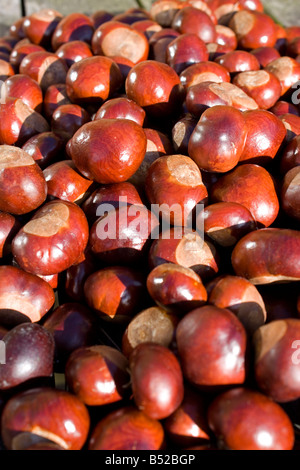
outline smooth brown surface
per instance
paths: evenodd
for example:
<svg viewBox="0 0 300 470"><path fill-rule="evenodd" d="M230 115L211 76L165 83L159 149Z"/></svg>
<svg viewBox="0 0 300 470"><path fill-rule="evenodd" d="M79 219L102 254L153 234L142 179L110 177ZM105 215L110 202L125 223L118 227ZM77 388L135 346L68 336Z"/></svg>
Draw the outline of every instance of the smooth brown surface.
<svg viewBox="0 0 300 470"><path fill-rule="evenodd" d="M41 89L37 82L28 76L20 74L17 74L5 80L5 84L1 88L1 98L5 97L21 98L25 104L26 104L35 111L40 112L42 111L43 98L43 94Z"/></svg>
<svg viewBox="0 0 300 470"><path fill-rule="evenodd" d="M182 73L186 68L196 63L208 60L208 54L206 46L204 41L195 34L189 33L185 33L176 38L167 46L166 53L166 63L173 68L178 75Z"/></svg>
<svg viewBox="0 0 300 470"><path fill-rule="evenodd" d="M37 81L44 93L49 86L58 83L63 83L66 79L67 67L63 61L53 53L45 51L39 51L37 52L33 52L25 56L20 64L20 73L28 76Z"/></svg>
<svg viewBox="0 0 300 470"><path fill-rule="evenodd" d="M209 293L208 300L209 303L220 308L225 308L231 310L239 319L244 326L248 334L252 334L262 325L267 321L267 313L264 301L257 288L252 283L241 277L237 276L226 275L215 279L207 287Z"/></svg>
<svg viewBox="0 0 300 470"><path fill-rule="evenodd" d="M126 181L107 185L103 185L94 191L92 193L84 202L81 206L91 226L100 217L104 216L106 211L115 209L123 205L143 205L139 194L135 186L131 183Z"/></svg>
<svg viewBox="0 0 300 470"><path fill-rule="evenodd" d="M148 171L145 183L145 189L148 200L153 207L153 211L155 211L154 205L161 207L161 216L165 221L169 221L173 225L182 225L191 227L192 217L192 213L198 203L202 203L206 200L208 196L206 188L203 183L201 173L199 169L192 159L183 155L173 155L163 156L153 162Z"/></svg>
<svg viewBox="0 0 300 470"><path fill-rule="evenodd" d="M151 418L160 420L169 416L176 410L183 400L184 389L182 371L179 363L175 355L167 348L161 345L150 343L144 343L137 346L133 351L129 359L129 364L131 376L133 397L136 405L140 411L142 411Z"/></svg>
<svg viewBox="0 0 300 470"><path fill-rule="evenodd" d="M128 99L124 97L119 97L121 98L116 98L106 101L99 109L95 115L94 120L101 119L128 119L133 121L142 126L143 126L145 118L145 111L133 101Z"/></svg>
<svg viewBox="0 0 300 470"><path fill-rule="evenodd" d="M189 155L202 170L224 173L233 169L237 164L241 156L244 147L246 136L246 127L243 115L240 111L228 106L214 106L203 113L190 139L188 147ZM231 145L234 140L235 146Z"/></svg>
<svg viewBox="0 0 300 470"><path fill-rule="evenodd" d="M74 203L66 201L57 200L49 202L39 209L27 224L26 223L13 240L13 253L17 261L22 268L32 273L44 275L55 274L63 271L75 263L84 251L88 242L88 224L83 211Z"/></svg>
<svg viewBox="0 0 300 470"><path fill-rule="evenodd" d="M70 141L69 150L71 158L80 172L86 177L102 184L107 184L125 181L137 171L145 155L147 142L145 134L141 126L135 122L125 119L101 119L83 125L75 134Z"/></svg>
<svg viewBox="0 0 300 470"><path fill-rule="evenodd" d="M284 229L269 228L256 231L249 234L239 241L232 253L232 265L237 275L244 277L249 280L254 284L266 284L274 282L291 281L299 280L300 276L299 268L300 244L300 235L298 231L289 229ZM286 255L288 252L292 253L292 257ZM259 258L260 262L256 263Z"/></svg>
<svg viewBox="0 0 300 470"><path fill-rule="evenodd" d="M11 244L12 240L20 228L20 224L18 220L12 215L6 212L1 211L0 214L0 258L5 257L11 253Z"/></svg>
<svg viewBox="0 0 300 470"><path fill-rule="evenodd" d="M299 26L283 27L264 12L265 0L155 0L148 9L124 7L117 13L103 10L69 13L67 5L61 5L61 12L47 8L29 13L0 36L0 78L6 82L0 93L0 176L5 182L0 203L0 340L9 337L6 362L0 366L0 412L3 418L8 400L15 400L8 417L12 425L2 424L2 449L43 450L80 449L174 451L253 449L299 449L299 324L300 313L299 184L300 111L297 86L300 78ZM232 397L218 394L241 390L242 397L231 415ZM210 404L216 399L222 402L210 421ZM19 403L26 389L31 398L20 411ZM190 222L184 226L182 211L188 212ZM30 332L23 337L14 334L18 329ZM1 363L5 344L0 344Z"/></svg>
<svg viewBox="0 0 300 470"><path fill-rule="evenodd" d="M289 216L297 220L300 220L300 202L299 198L300 176L300 167L295 167L287 172L284 178L282 187L281 196L281 201L283 209Z"/></svg>
<svg viewBox="0 0 300 470"><path fill-rule="evenodd" d="M50 120L54 111L61 105L70 104L71 102L67 94L66 84L64 83L59 84L50 85L47 89L45 93L43 105L43 109L46 118Z"/></svg>
<svg viewBox="0 0 300 470"><path fill-rule="evenodd" d="M0 304L2 323L12 324L14 321L14 312L20 314L20 319L24 318L25 322L29 318L31 322L38 322L51 308L55 301L55 295L53 290L48 283L39 277L26 272L14 266L6 266L0 266Z"/></svg>
<svg viewBox="0 0 300 470"><path fill-rule="evenodd" d="M280 406L261 393L243 388L236 388L228 391L216 398L209 408L208 416L209 426L220 441L221 448L226 448L230 450L292 450L294 443L294 433L291 421L288 416Z"/></svg>
<svg viewBox="0 0 300 470"><path fill-rule="evenodd" d="M90 419L87 408L77 397L65 391L48 388L34 388L12 397L10 401L8 402L2 415L2 438L7 449L14 450L21 450L28 446L28 440L32 443L32 436L27 434L28 439L26 441L26 433L30 433L35 435L35 441L44 441L45 439L57 444L65 450L80 450L83 446L87 438L90 424ZM68 427L74 430L72 433L68 432Z"/></svg>
<svg viewBox="0 0 300 470"><path fill-rule="evenodd" d="M223 247L230 247L235 245L239 239L248 233L256 229L256 224L249 210L244 206L240 204L232 202L222 202L218 203L207 205L198 215L197 222L199 225L203 224L205 234L214 242Z"/></svg>
<svg viewBox="0 0 300 470"><path fill-rule="evenodd" d="M50 131L49 126L46 120L43 116L32 109L19 98L7 97L4 103L0 104L0 143L6 145L15 145L18 147L22 146L29 138L40 133Z"/></svg>
<svg viewBox="0 0 300 470"><path fill-rule="evenodd" d="M125 407L113 412L109 414L96 425L92 432L88 445L89 450L160 450L164 444L164 431L160 422L150 418L134 407Z"/></svg>
<svg viewBox="0 0 300 470"><path fill-rule="evenodd" d="M0 145L0 167L1 171L0 182L0 210L8 212L12 214L19 215L28 213L36 209L46 201L47 191L47 186L42 172L31 156L27 154L24 150L8 145Z"/></svg>
<svg viewBox="0 0 300 470"><path fill-rule="evenodd" d="M276 48L274 47L263 46L252 50L251 53L257 58L259 62L262 67L266 67L269 63L276 59L280 57L280 54Z"/></svg>
<svg viewBox="0 0 300 470"><path fill-rule="evenodd" d="M93 55L90 47L86 42L77 40L78 41L72 41L65 43L58 48L55 53L61 59L65 61L67 67L71 67L73 64Z"/></svg>
<svg viewBox="0 0 300 470"><path fill-rule="evenodd" d="M107 212L94 223L90 230L89 246L98 259L109 265L126 265L137 262L141 264L144 260L149 248L151 238L157 236L159 223L157 217L144 206L125 206L123 205L115 210Z"/></svg>
<svg viewBox="0 0 300 470"><path fill-rule="evenodd" d="M120 70L116 62L112 58L101 56L95 56L86 58L79 62L75 63L70 67L66 77L66 89L69 99L76 104L82 104L95 101L101 103L109 98L115 92L119 89L123 82L123 78Z"/></svg>
<svg viewBox="0 0 300 470"><path fill-rule="evenodd" d="M16 44L16 45L13 49L10 55L10 61L12 66L18 71L20 65L22 61L27 55L33 53L31 52L36 52L45 51L45 49L41 46L33 44L29 42L26 42L29 40L25 40L22 44L22 42Z"/></svg>
<svg viewBox="0 0 300 470"><path fill-rule="evenodd" d="M243 50L234 50L222 55L214 60L225 68L232 74L242 72L257 71L260 69L260 65L256 57L248 52Z"/></svg>
<svg viewBox="0 0 300 470"><path fill-rule="evenodd" d="M52 116L51 123L51 128L54 133L64 142L69 141L77 131L79 129L85 124L90 121L90 117L87 111L83 108L75 104L66 104L58 107L54 112Z"/></svg>
<svg viewBox="0 0 300 470"><path fill-rule="evenodd" d="M99 406L120 401L126 393L126 386L129 380L128 366L128 362L121 352L114 348L108 346L98 345L78 349L74 351L69 357L65 370L66 378L68 385L74 394L84 403L89 406Z"/></svg>
<svg viewBox="0 0 300 470"><path fill-rule="evenodd" d="M94 26L92 20L86 15L79 13L72 13L63 17L58 24L52 36L51 40L51 44L55 52L62 44L69 42L71 40L80 40L89 43L91 42L94 31Z"/></svg>
<svg viewBox="0 0 300 470"><path fill-rule="evenodd" d="M207 293L205 288L202 283L201 278L191 269L170 263L166 263L158 266L151 271L147 278L147 288L151 296L156 303L163 308L169 311L182 315L191 310L204 304L207 299Z"/></svg>
<svg viewBox="0 0 300 470"><path fill-rule="evenodd" d="M52 132L43 132L36 135L27 140L27 142L22 146L22 150L29 154L39 166L43 169L57 160L58 160L63 150L63 144L60 138Z"/></svg>
<svg viewBox="0 0 300 470"><path fill-rule="evenodd" d="M264 13L255 11L248 11L244 10L236 13L231 20L228 26L236 33L239 47L246 49L254 49L263 46L273 47L275 45L277 37L277 33L274 20Z"/></svg>
<svg viewBox="0 0 300 470"><path fill-rule="evenodd" d="M210 61L202 61L199 63L191 65L184 70L180 75L181 84L182 83L186 89L199 83L207 81L219 83L222 82L230 82L230 75L226 68L214 62Z"/></svg>
<svg viewBox="0 0 300 470"><path fill-rule="evenodd" d="M182 34L188 33L197 35L200 39L206 43L210 43L215 42L216 38L216 32L215 25L208 14L200 9L196 8L192 6L187 6L180 9L176 14L173 19L172 24L172 28L178 31Z"/></svg>
<svg viewBox="0 0 300 470"><path fill-rule="evenodd" d="M168 65L151 60L148 60L134 66L129 73L125 84L126 92L128 98L133 100L143 108L146 112L153 116L160 117L170 115L178 109L182 101L182 92L179 75Z"/></svg>
<svg viewBox="0 0 300 470"><path fill-rule="evenodd" d="M286 173L293 168L300 165L300 136L296 136L290 141L283 151L282 156L280 161L280 165L281 173L284 174Z"/></svg>
<svg viewBox="0 0 300 470"><path fill-rule="evenodd" d="M59 199L71 202L81 202L81 200L89 194L88 191L92 184L92 181L85 178L79 173L72 161L68 160L62 160L62 161L49 165L43 172L47 186L47 191L48 199Z"/></svg>
<svg viewBox="0 0 300 470"><path fill-rule="evenodd" d="M81 303L74 301L62 303L58 306L48 315L42 325L53 335L55 343L55 367L57 371L57 365L62 365L64 371L65 364L71 353L76 350L87 346L91 346L96 343L97 331L95 316L93 312L87 307Z"/></svg>
<svg viewBox="0 0 300 470"><path fill-rule="evenodd" d="M190 387L185 386L185 392L183 401L176 411L164 421L164 426L166 433L171 441L180 447L193 446L200 444L208 443L210 440L210 432L206 416L206 410L207 406L206 399L201 393L196 391Z"/></svg>
<svg viewBox="0 0 300 470"><path fill-rule="evenodd" d="M214 202L234 202L244 205L251 213L259 227L269 227L275 220L279 211L279 203L275 188L274 182L269 172L260 166L253 164L245 164L236 168L232 171L220 178L217 183L213 185L211 192L211 197Z"/></svg>
<svg viewBox="0 0 300 470"><path fill-rule="evenodd" d="M44 9L34 13L26 18L23 23L23 30L27 38L33 43L45 47L49 47L52 35L63 16L60 12L52 9Z"/></svg>
<svg viewBox="0 0 300 470"><path fill-rule="evenodd" d="M116 321L127 322L140 310L145 294L145 289L142 274L132 268L126 267L116 266L102 269L90 275L85 282L84 287L85 298L87 303L98 315L107 320L111 319Z"/></svg>
<svg viewBox="0 0 300 470"><path fill-rule="evenodd" d="M240 162L248 163L252 163L264 166L274 159L283 146L287 131L283 123L278 117L273 115L271 112L261 109L258 110L248 111L243 114L246 122L247 131L247 135L244 148L240 158Z"/></svg>
<svg viewBox="0 0 300 470"><path fill-rule="evenodd" d="M35 323L25 323L14 327L4 336L3 340L5 347L5 364L1 364L0 369L0 390L9 390L34 378L51 377L53 373L54 357L54 339L51 333L42 326Z"/></svg>
<svg viewBox="0 0 300 470"><path fill-rule="evenodd" d="M178 351L182 367L183 373L186 379L194 385L201 387L218 387L226 385L243 384L246 376L246 370L245 357L247 338L246 332L240 320L229 310L213 306L204 306L188 313L179 323L176 333Z"/></svg>
<svg viewBox="0 0 300 470"><path fill-rule="evenodd" d="M154 129L148 128L144 128L145 136L146 134L147 143L145 156L140 166L133 176L128 180L137 187L141 194L145 192L145 180L147 176L148 170L151 165L155 160L164 155L171 155L175 152L170 138L163 132Z"/></svg>

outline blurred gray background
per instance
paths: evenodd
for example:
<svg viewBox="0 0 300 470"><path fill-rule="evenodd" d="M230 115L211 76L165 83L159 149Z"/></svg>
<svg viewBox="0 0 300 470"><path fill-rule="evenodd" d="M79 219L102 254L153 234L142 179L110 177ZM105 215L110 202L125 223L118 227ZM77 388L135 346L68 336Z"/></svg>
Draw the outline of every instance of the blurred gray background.
<svg viewBox="0 0 300 470"><path fill-rule="evenodd" d="M42 8L53 8L59 11L63 14L67 14L73 12L81 12L89 14L98 10L106 10L113 13L119 13L133 7L137 7L139 2L132 0L74 0L70 1L54 0L24 0L26 5L27 14L30 14ZM296 24L300 25L300 0L262 0L267 13L271 14L273 18L285 26L295 25ZM0 34L2 35L6 33L8 27L21 16L20 0L0 0ZM147 10L153 2L150 0L141 0L141 2Z"/></svg>

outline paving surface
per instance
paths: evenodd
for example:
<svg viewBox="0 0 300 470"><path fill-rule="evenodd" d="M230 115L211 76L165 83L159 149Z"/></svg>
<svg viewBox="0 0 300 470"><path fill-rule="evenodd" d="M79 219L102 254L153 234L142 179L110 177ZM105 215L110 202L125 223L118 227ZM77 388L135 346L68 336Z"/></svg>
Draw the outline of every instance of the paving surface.
<svg viewBox="0 0 300 470"><path fill-rule="evenodd" d="M273 16L273 18L285 26L289 26L298 24L300 25L300 0L263 0L264 8L265 6L265 11Z"/></svg>
<svg viewBox="0 0 300 470"><path fill-rule="evenodd" d="M90 13L101 9L116 13L122 12L130 8L138 6L138 1L134 0L74 0L70 1L54 0L26 0L27 13L29 14L42 8L55 8L63 14L67 14L71 12L77 12ZM288 26L294 24L300 25L300 0L263 0L266 10L270 14L283 25ZM21 16L20 4L20 0L0 0L0 35L5 34L9 26ZM144 7L148 9L151 4L151 0L140 0Z"/></svg>

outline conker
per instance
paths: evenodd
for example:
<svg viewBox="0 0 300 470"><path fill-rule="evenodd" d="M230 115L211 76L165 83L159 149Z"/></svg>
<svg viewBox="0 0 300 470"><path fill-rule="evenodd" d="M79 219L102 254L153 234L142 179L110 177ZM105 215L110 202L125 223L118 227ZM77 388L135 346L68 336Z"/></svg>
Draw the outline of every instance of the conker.
<svg viewBox="0 0 300 470"><path fill-rule="evenodd" d="M54 355L54 339L51 333L46 330L43 326L35 323L25 323L16 326L12 329L4 336L3 341L5 345L5 364L0 364L0 390L8 390L19 385L27 382L32 379L51 377L53 373Z"/></svg>
<svg viewBox="0 0 300 470"><path fill-rule="evenodd" d="M69 69L65 79L66 87L66 91L69 98L73 103L81 105L93 102L101 103L111 97L121 86L123 82L123 78L120 69L115 61L109 57L99 56L93 56L74 63Z"/></svg>
<svg viewBox="0 0 300 470"><path fill-rule="evenodd" d="M153 343L142 343L135 348L130 356L129 360L133 397L138 408L151 418L160 420L169 416L176 410L183 400L184 391L182 374L179 362L173 353L167 348L161 345Z"/></svg>
<svg viewBox="0 0 300 470"><path fill-rule="evenodd" d="M164 447L164 431L161 423L157 420L151 418L134 407L124 407L110 413L97 424L92 431L88 446L89 450L159 450Z"/></svg>
<svg viewBox="0 0 300 470"><path fill-rule="evenodd" d="M279 405L265 395L254 390L239 387L228 391L218 396L209 407L208 414L208 422L211 429L218 439L220 448L232 450L292 450L295 438L293 427L289 417Z"/></svg>
<svg viewBox="0 0 300 470"><path fill-rule="evenodd" d="M252 334L267 321L267 313L265 304L263 298L258 290L250 281L238 276L225 275L215 279L207 286L208 294L208 303L216 306L220 308L225 308L232 311L239 319L246 329L247 333Z"/></svg>
<svg viewBox="0 0 300 470"><path fill-rule="evenodd" d="M299 336L300 320L289 318L284 320L276 320L260 327L255 333L253 340L255 355L255 363L254 368L256 381L261 391L275 401L280 403L292 401L299 399L300 395L299 386Z"/></svg>
<svg viewBox="0 0 300 470"><path fill-rule="evenodd" d="M56 27L53 33L51 40L51 44L54 51L64 44L70 41L78 40L90 43L92 39L94 32L94 25L92 21L88 16L81 13L72 13L62 18Z"/></svg>
<svg viewBox="0 0 300 470"><path fill-rule="evenodd" d="M167 221L173 225L179 225L192 226L192 214L198 203L206 201L208 196L206 188L203 183L201 173L199 169L192 159L183 155L174 155L162 156L153 162L148 171L145 183L145 189L148 200L153 206L155 212L154 205L158 205L163 220Z"/></svg>
<svg viewBox="0 0 300 470"><path fill-rule="evenodd" d="M123 23L115 19L104 23L98 27L93 36L92 41L92 48L95 55L103 55L109 57L118 56L130 60L134 65L148 59L149 49L149 45L147 39L144 34L135 29L128 24Z"/></svg>
<svg viewBox="0 0 300 470"><path fill-rule="evenodd" d="M88 223L83 211L74 203L66 201L55 200L47 203L36 212L29 222L24 225L13 240L12 245L12 251L19 265L25 270L32 273L42 275L49 275L58 273L65 270L77 261L87 246L88 240Z"/></svg>
<svg viewBox="0 0 300 470"><path fill-rule="evenodd" d="M214 106L203 113L190 139L188 147L189 155L201 169L207 171L225 173L233 169L237 164L242 154L247 133L246 126L243 114L238 110L232 107L226 106ZM233 148L232 144L233 140L235 144Z"/></svg>
<svg viewBox="0 0 300 470"><path fill-rule="evenodd" d="M107 184L125 181L137 171L145 155L147 141L144 131L140 125L128 119L99 119L85 124L76 132L70 141L69 146L69 152L72 159L79 171L87 178L102 184Z"/></svg>
<svg viewBox="0 0 300 470"><path fill-rule="evenodd" d="M157 117L169 116L179 108L183 99L183 94L179 76L169 65L151 60L146 60L134 66L130 71L126 80L125 85L127 97L134 101L152 116ZM154 83L159 85L153 86L149 85Z"/></svg>
<svg viewBox="0 0 300 470"><path fill-rule="evenodd" d="M80 348L94 345L97 340L97 330L95 316L91 310L82 303L72 302L68 302L64 303L61 303L48 315L42 325L53 335L55 343L55 368L59 370L64 370L66 362L72 352Z"/></svg>
<svg viewBox="0 0 300 470"><path fill-rule="evenodd" d="M230 172L221 177L213 186L211 190L211 197L213 202L234 202L244 205L251 213L259 227L268 227L273 224L277 217L279 212L279 202L274 181L270 173L265 169L258 165L248 163L237 167Z"/></svg>
<svg viewBox="0 0 300 470"><path fill-rule="evenodd" d="M248 233L256 229L256 223L249 210L244 206L240 204L232 202L221 202L206 206L197 216L197 223L199 226L203 226L205 234L215 243L223 247L231 247L235 245L239 239Z"/></svg>
<svg viewBox="0 0 300 470"><path fill-rule="evenodd" d="M79 450L83 447L88 436L90 424L90 419L88 411L85 405L76 397L72 394L68 392L51 388L40 387L31 389L14 396L8 401L2 414L2 437L5 447L9 450L23 450L33 443L44 442L51 442L57 444L65 450Z"/></svg>
<svg viewBox="0 0 300 470"><path fill-rule="evenodd" d="M202 388L213 387L218 387L226 385L243 384L246 377L246 368L245 359L247 340L246 332L240 320L229 310L213 306L204 306L190 312L181 319L176 330L176 338L179 356L184 376L192 384Z"/></svg>
<svg viewBox="0 0 300 470"><path fill-rule="evenodd" d="M65 370L67 384L72 392L84 403L89 406L101 406L122 400L127 391L126 388L129 382L128 362L123 354L113 347L100 345L96 345L78 349L72 352L67 362Z"/></svg>
<svg viewBox="0 0 300 470"><path fill-rule="evenodd" d="M166 263L158 266L151 271L147 278L147 288L154 301L160 306L166 310L183 316L185 313L203 305L207 299L207 293L199 276L191 269L170 263Z"/></svg>
<svg viewBox="0 0 300 470"><path fill-rule="evenodd" d="M47 195L49 200L57 198L66 201L79 203L89 195L88 191L92 184L92 181L85 178L79 173L72 161L68 160L63 160L48 166L43 172L45 180L47 184Z"/></svg>
<svg viewBox="0 0 300 470"><path fill-rule="evenodd" d="M239 241L232 252L232 265L236 274L245 278L256 285L274 283L272 282L296 281L300 279L300 274L298 261L300 254L300 235L297 230L276 228L268 228L255 231L248 234ZM292 250L292 257L287 256L288 250ZM260 260L259 264L256 260Z"/></svg>
<svg viewBox="0 0 300 470"><path fill-rule="evenodd" d="M14 266L5 265L0 267L0 301L1 323L12 324L14 316L18 319L25 321L37 322L53 307L55 300L55 295L53 290L49 284L38 276L28 273Z"/></svg>
<svg viewBox="0 0 300 470"><path fill-rule="evenodd" d="M128 322L135 314L139 312L145 297L145 289L142 274L132 268L123 266L116 266L102 269L91 274L86 280L84 284L84 290L86 302L100 317L108 320L110 319L115 321Z"/></svg>
<svg viewBox="0 0 300 470"><path fill-rule="evenodd" d="M0 183L0 210L6 211L12 214L19 215L28 213L38 208L43 204L46 199L47 193L47 186L42 171L30 155L23 150L13 146L7 145L0 145L0 166L1 170Z"/></svg>
<svg viewBox="0 0 300 470"><path fill-rule="evenodd" d="M130 355L137 346L142 343L156 343L171 349L175 338L175 333L178 322L178 318L174 315L169 313L164 309L157 306L155 307L150 307L142 311L133 317L129 323L123 335L122 342L122 352L126 357L130 357Z"/></svg>

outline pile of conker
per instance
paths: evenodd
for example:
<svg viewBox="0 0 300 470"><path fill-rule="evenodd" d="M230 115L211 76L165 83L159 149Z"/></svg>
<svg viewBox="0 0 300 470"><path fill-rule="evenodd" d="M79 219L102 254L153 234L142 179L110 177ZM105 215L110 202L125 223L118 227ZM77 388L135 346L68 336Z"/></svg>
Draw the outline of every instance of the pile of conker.
<svg viewBox="0 0 300 470"><path fill-rule="evenodd" d="M65 16L49 8L18 20L0 40L0 278L0 432L3 450L165 450L169 452L205 450L292 450L300 448L300 263L300 25L283 28L265 13L260 0L155 0L148 12L138 7L116 15L101 10L90 14L74 13Z"/></svg>

